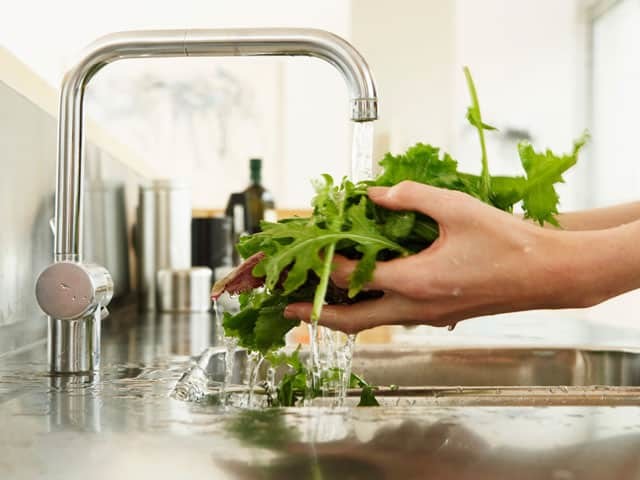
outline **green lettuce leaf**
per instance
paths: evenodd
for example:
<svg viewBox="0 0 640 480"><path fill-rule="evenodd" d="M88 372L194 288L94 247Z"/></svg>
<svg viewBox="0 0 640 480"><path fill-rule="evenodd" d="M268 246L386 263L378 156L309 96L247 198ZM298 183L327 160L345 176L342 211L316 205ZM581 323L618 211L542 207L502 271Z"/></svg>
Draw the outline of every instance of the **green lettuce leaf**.
<svg viewBox="0 0 640 480"><path fill-rule="evenodd" d="M526 172L527 176L522 196L525 217L532 219L543 225L545 221L558 227L559 224L555 217L558 212L559 197L553 184L564 182L562 174L576 163L578 154L588 139L588 134L584 133L582 137L575 141L572 153L564 155L557 155L548 149L544 152L536 152L530 143L526 142L519 143L518 150L522 164Z"/></svg>
<svg viewBox="0 0 640 480"><path fill-rule="evenodd" d="M457 162L447 153L441 154L440 149L434 146L418 143L408 149L404 154L394 155L387 153L379 163L384 171L370 184L376 186L393 186L405 180L409 180L438 187L468 192L470 186L460 177L457 168Z"/></svg>

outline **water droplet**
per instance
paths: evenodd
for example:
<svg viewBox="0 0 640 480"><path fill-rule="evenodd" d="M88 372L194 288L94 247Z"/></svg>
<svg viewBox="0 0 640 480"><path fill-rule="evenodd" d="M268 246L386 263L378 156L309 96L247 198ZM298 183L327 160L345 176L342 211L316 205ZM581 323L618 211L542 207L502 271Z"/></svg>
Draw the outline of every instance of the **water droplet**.
<svg viewBox="0 0 640 480"><path fill-rule="evenodd" d="M452 294L454 297L458 297L461 296L462 292L461 288L457 287L459 288L455 288L452 292Z"/></svg>
<svg viewBox="0 0 640 480"><path fill-rule="evenodd" d="M455 328L457 324L458 323L453 323L449 325L448 324L447 329L449 331L453 331Z"/></svg>

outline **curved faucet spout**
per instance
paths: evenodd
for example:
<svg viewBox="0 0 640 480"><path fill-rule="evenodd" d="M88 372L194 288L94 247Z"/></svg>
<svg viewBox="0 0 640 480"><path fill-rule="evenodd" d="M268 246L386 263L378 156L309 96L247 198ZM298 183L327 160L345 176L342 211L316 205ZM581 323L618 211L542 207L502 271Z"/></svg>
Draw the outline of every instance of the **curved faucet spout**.
<svg viewBox="0 0 640 480"><path fill-rule="evenodd" d="M84 92L90 79L104 66L117 60L131 58L202 56L312 56L331 63L342 73L351 94L351 119L359 123L377 119L377 97L373 77L363 57L345 40L328 32L306 29L236 29L232 30L164 30L121 32L102 37L88 47L73 68L66 73L61 88L59 111L54 263L41 272L37 282L36 296L43 311L49 315L49 362L52 371L71 373L98 370L100 361L100 325L114 288L109 274L102 266L82 264L82 233L84 121Z"/></svg>
<svg viewBox="0 0 640 480"><path fill-rule="evenodd" d="M342 38L322 30L306 29L217 29L207 30L198 29L194 30L157 30L124 32L107 35L97 40L86 49L75 66L66 73L61 89L58 134L58 163L57 178L55 261L81 261L82 170L83 166L84 118L84 91L89 81L103 66L120 59L158 57L209 56L309 56L324 60L335 66L342 74L348 86L351 98L352 120L358 122L374 121L377 117L377 98L374 80L367 63L355 48Z"/></svg>

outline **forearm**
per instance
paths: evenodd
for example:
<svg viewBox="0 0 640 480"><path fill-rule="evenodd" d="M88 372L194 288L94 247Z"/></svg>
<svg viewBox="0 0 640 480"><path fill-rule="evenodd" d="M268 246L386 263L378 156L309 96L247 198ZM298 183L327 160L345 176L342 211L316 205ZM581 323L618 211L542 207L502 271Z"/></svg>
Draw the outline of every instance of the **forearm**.
<svg viewBox="0 0 640 480"><path fill-rule="evenodd" d="M562 213L557 216L558 221L563 229L576 231L585 230L598 230L611 228L635 221L640 219L640 201L630 203L582 211Z"/></svg>
<svg viewBox="0 0 640 480"><path fill-rule="evenodd" d="M558 237L555 247L557 254L553 262L557 265L555 287L562 304L555 306L572 307L582 307L594 305L628 291L640 288L640 220L616 227L599 230L575 232L554 232Z"/></svg>

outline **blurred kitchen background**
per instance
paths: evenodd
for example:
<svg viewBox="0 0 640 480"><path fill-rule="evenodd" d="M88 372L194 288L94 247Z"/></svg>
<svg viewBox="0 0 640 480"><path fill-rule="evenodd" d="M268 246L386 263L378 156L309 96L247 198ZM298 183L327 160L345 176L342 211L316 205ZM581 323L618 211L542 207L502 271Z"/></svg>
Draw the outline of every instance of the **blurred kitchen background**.
<svg viewBox="0 0 640 480"><path fill-rule="evenodd" d="M28 0L16 3L0 22L2 44L57 89L64 71L83 47L102 34L129 29L167 28L291 26L327 29L350 40L368 60L379 84L380 120L374 125L377 157L386 151L400 152L417 141L434 143L451 152L467 170L479 170L477 139L463 117L468 99L461 66L469 65L476 80L485 117L501 131L489 137L492 169L508 173L520 169L513 146L521 137L530 137L536 146L568 151L572 140L588 127L594 135L589 154L570 177L562 196L563 208L579 208L635 199L640 170L631 153L633 116L638 101L635 87L640 61L637 55L640 3L635 0L591 2L580 0L398 0L252 1L185 0L178 9L174 2L123 1L92 2L68 0L53 3ZM307 208L311 189L309 179L325 171L340 176L348 172L351 125L345 121L348 106L345 84L330 66L315 59L196 59L120 61L104 70L90 85L88 115L136 152L155 176L180 176L191 180L195 208L223 208L230 191L242 189L247 181L249 156L264 158L264 180L282 208Z"/></svg>
<svg viewBox="0 0 640 480"><path fill-rule="evenodd" d="M328 30L348 39L367 59L376 77L380 102L380 119L375 123L374 158L379 159L386 151L401 152L417 141L435 144L450 152L467 171L480 171L478 140L463 115L469 102L461 66L470 66L477 85L484 118L501 131L489 135L488 147L492 173L519 173L516 143L526 138L539 148L567 151L586 127L593 135L588 148L561 188L562 210L573 210L639 199L640 167L635 149L636 112L640 111L640 0L387 0L259 1L185 0L181 2L113 0L109 2L21 0L0 15L0 199L13 208L0 212L2 224L25 226L0 233L0 337L28 317L33 324L29 334L3 347L0 339L0 353L41 335L44 324L34 303L32 284L37 272L48 263L51 238L48 223L54 186L56 91L64 73L82 47L105 33L129 29L253 27L310 27ZM191 186L193 209L221 213L231 193L245 189L249 180L249 157L263 158L263 184L273 193L278 209L287 211L307 209L312 191L310 180L325 172L339 177L349 172L351 137L346 87L340 75L326 63L306 58L189 59L127 60L106 67L91 83L87 91L89 127L87 186L112 182L123 190L115 194L129 225L134 222L138 183L147 178L181 178ZM598 321L636 323L634 293L574 316ZM102 236L90 233L87 238L88 255ZM133 255L114 268L133 270ZM127 243L129 227L118 234Z"/></svg>

